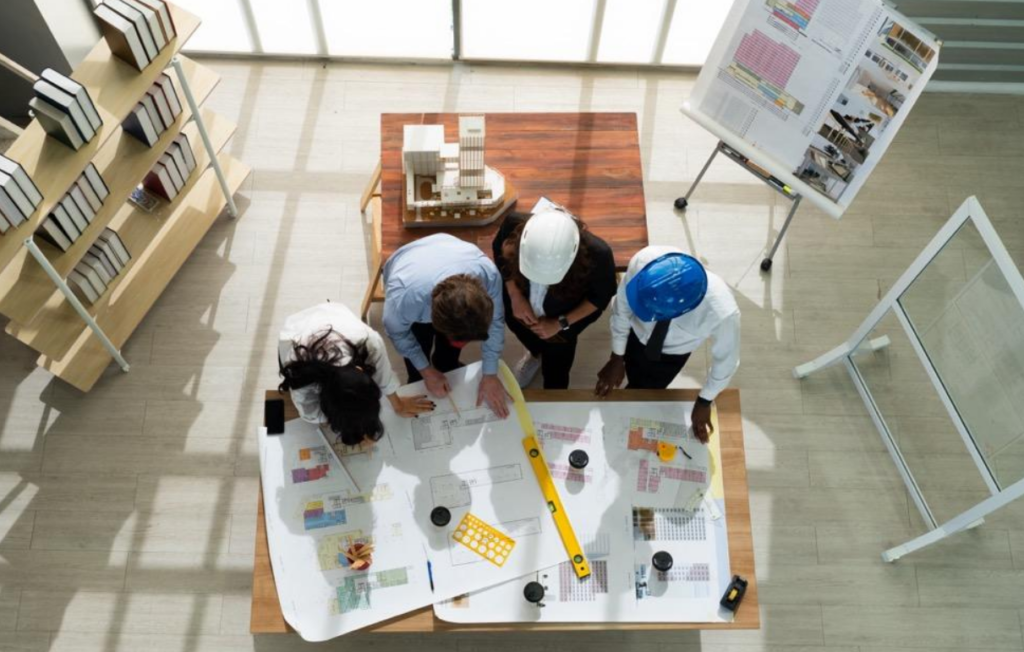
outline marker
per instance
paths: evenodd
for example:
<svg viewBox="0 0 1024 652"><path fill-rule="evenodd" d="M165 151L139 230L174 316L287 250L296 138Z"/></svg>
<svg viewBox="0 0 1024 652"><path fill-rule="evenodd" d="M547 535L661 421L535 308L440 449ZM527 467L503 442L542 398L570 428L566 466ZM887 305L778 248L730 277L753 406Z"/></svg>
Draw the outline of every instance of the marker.
<svg viewBox="0 0 1024 652"><path fill-rule="evenodd" d="M681 446L678 446L679 449L683 454L686 458L692 460L692 456L687 453Z"/></svg>
<svg viewBox="0 0 1024 652"><path fill-rule="evenodd" d="M432 564L428 559L427 563L428 577L429 581L430 589L433 594L434 591L434 584L432 574Z"/></svg>

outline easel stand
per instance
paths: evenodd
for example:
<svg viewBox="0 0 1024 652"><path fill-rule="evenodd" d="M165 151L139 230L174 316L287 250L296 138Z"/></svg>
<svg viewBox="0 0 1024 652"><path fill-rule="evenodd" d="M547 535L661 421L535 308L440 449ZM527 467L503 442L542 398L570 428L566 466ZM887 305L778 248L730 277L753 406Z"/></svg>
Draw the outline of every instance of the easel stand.
<svg viewBox="0 0 1024 652"><path fill-rule="evenodd" d="M782 227L768 255L761 263L761 271L769 272L773 264L773 259L789 227L802 200L801 195L738 152L727 145L722 140L718 144L685 196L677 199L674 204L676 209L685 211L689 204L689 200L717 155L721 153L764 182L772 189L792 202L792 206Z"/></svg>

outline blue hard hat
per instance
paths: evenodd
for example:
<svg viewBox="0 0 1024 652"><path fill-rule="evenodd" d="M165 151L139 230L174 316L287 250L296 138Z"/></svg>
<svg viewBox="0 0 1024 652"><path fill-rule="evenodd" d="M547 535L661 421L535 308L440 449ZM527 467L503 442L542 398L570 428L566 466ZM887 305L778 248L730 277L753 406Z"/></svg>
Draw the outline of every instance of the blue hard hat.
<svg viewBox="0 0 1024 652"><path fill-rule="evenodd" d="M694 257L681 253L668 253L649 263L628 282L626 289L627 300L632 311L641 321L648 322L670 320L692 311L702 302L706 294L708 282L707 274L702 265Z"/></svg>

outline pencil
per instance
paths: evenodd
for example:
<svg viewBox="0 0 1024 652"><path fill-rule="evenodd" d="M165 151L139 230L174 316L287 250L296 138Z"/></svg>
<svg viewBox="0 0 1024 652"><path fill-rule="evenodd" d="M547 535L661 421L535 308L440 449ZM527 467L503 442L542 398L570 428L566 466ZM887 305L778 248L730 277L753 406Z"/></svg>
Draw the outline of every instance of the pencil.
<svg viewBox="0 0 1024 652"><path fill-rule="evenodd" d="M461 414L455 402L450 393L447 396L452 407L457 416L461 418Z"/></svg>

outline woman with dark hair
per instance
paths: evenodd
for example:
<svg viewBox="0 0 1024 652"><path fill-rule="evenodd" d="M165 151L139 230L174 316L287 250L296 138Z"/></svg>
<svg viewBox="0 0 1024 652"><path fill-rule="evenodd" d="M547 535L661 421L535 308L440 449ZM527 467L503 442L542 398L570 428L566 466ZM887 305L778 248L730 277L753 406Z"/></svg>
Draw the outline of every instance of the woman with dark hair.
<svg viewBox="0 0 1024 652"><path fill-rule="evenodd" d="M584 223L559 206L553 204L533 215L511 214L505 219L493 242L494 259L504 278L503 296L507 325L529 352L515 367L516 379L525 388L541 369L545 389L564 389L568 387L579 334L598 319L616 293L615 261L612 251L606 242L588 231Z"/></svg>
<svg viewBox="0 0 1024 652"><path fill-rule="evenodd" d="M355 446L366 440L377 441L384 433L380 417L380 397L387 396L393 410L402 417L412 417L432 410L435 406L425 395L406 397L397 395L399 384L390 366L383 339L342 304L326 303L309 308L287 318L279 338L280 372L283 378L279 390L289 392L301 418L308 422L329 427L344 445Z"/></svg>

